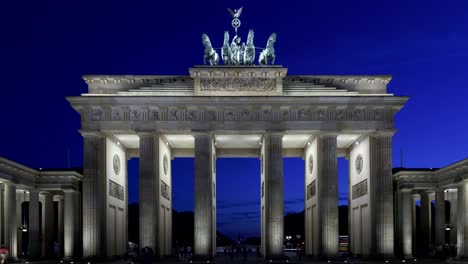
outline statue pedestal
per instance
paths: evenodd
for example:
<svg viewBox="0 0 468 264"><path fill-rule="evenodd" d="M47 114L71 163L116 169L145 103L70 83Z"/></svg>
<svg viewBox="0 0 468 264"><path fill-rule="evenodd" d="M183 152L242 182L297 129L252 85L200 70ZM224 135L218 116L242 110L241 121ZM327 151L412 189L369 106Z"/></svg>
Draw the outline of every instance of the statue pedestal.
<svg viewBox="0 0 468 264"><path fill-rule="evenodd" d="M282 96L283 83L282 82L287 72L287 68L283 68L281 65L255 66L229 66L221 65L219 66L195 66L189 69L190 77L194 79L194 95L197 96Z"/></svg>

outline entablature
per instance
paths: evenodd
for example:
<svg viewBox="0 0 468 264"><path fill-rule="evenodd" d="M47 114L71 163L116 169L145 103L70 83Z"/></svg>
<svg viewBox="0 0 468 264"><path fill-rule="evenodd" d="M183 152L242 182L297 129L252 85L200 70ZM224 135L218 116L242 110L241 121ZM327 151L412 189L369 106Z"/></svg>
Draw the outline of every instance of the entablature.
<svg viewBox="0 0 468 264"><path fill-rule="evenodd" d="M393 175L393 179L397 185L397 189L407 188L410 185L415 190L419 189L432 190L452 188L456 187L461 181L468 180L468 158L442 168L434 170L430 170L420 169L422 170L412 169L406 170L402 169Z"/></svg>

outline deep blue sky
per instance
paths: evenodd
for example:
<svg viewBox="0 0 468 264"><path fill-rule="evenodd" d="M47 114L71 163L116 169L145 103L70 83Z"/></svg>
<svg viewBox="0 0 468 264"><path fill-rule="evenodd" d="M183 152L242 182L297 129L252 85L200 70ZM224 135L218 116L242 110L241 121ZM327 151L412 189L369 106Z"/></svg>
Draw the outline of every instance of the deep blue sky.
<svg viewBox="0 0 468 264"><path fill-rule="evenodd" d="M370 0L350 1L325 0L319 1L218 0L194 1L82 1L4 1L0 2L0 72L1 82L0 111L1 115L0 144L0 155L32 167L67 167L67 145L71 148L72 166L82 166L82 140L79 134L79 117L63 97L87 92L81 74L187 74L190 66L202 63L201 33L207 33L215 45L221 46L223 31L230 29L230 18L225 9L243 7L241 34L244 40L248 29L255 29L255 45L264 46L268 35L274 31L279 35L276 47L277 63L289 68L289 74L392 74L393 79L389 86L389 92L412 97L396 118L396 127L399 131L394 138L394 166L400 166L400 148L404 154L404 167L441 167L468 156L468 87L468 1L411 1L403 0L381 1ZM259 232L259 196L258 159L219 159L218 164L218 228L228 233L242 232L255 234ZM193 159L175 159L174 164L174 206L176 210L190 210L193 206L193 186L183 181L193 182ZM299 159L285 159L285 189L286 211L301 211L303 195L303 161ZM340 192L342 197L346 198L346 162L340 161ZM130 200L137 200L137 180L130 180ZM137 169L131 169L131 176L136 177ZM247 227L240 231L239 226Z"/></svg>

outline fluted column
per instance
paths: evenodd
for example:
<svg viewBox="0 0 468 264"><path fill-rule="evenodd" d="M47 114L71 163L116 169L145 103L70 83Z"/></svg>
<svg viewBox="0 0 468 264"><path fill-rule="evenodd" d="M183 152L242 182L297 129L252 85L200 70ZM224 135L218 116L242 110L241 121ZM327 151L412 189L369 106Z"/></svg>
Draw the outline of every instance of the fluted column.
<svg viewBox="0 0 468 264"><path fill-rule="evenodd" d="M419 198L419 195L417 194L412 194L411 197L412 201L411 206L412 227L412 239L413 237L412 244L412 253L413 251L416 255L417 247L416 231L417 222L416 203Z"/></svg>
<svg viewBox="0 0 468 264"><path fill-rule="evenodd" d="M456 229L457 225L457 191L452 190L446 193L446 198L450 203L450 224L451 228L450 233L450 244L452 245L456 245L457 241L457 233Z"/></svg>
<svg viewBox="0 0 468 264"><path fill-rule="evenodd" d="M457 211L457 257L460 259L468 259L468 180L465 180L458 184L457 193L457 200L458 198Z"/></svg>
<svg viewBox="0 0 468 264"><path fill-rule="evenodd" d="M423 249L423 254L428 254L431 242L431 201L430 197L431 193L429 192L423 192L421 195L421 200L420 204L421 204L420 214L421 224L420 222L421 228L421 235L420 239L422 246L421 248Z"/></svg>
<svg viewBox="0 0 468 264"><path fill-rule="evenodd" d="M80 221L79 219L80 217L79 213L80 211L79 204L80 195L78 191L70 189L66 189L64 192L64 258L69 259L76 257L80 247L79 242L79 237L80 229L79 225Z"/></svg>
<svg viewBox="0 0 468 264"><path fill-rule="evenodd" d="M57 231L58 235L58 240L59 248L58 255L61 257L65 256L64 255L64 208L64 197L61 196L57 198L58 202L58 211L57 215L58 221Z"/></svg>
<svg viewBox="0 0 468 264"><path fill-rule="evenodd" d="M408 257L412 256L413 226L412 211L413 204L413 200L411 196L411 190L402 190L401 193L401 211L400 209L401 224L400 228L401 232L400 239L401 237L401 247L404 257Z"/></svg>
<svg viewBox="0 0 468 264"><path fill-rule="evenodd" d="M35 189L29 190L29 224L28 228L29 234L29 257L32 259L38 259L41 255L40 227L39 224L40 223L39 216L39 191Z"/></svg>
<svg viewBox="0 0 468 264"><path fill-rule="evenodd" d="M208 133L198 133L194 135L195 139L195 198L194 200L195 204L194 223L195 227L194 234L194 254L198 257L204 258L213 256L213 249L216 241L214 241L216 229L216 223L214 223L214 201L213 196L214 192L213 187L213 166L214 144L212 135Z"/></svg>
<svg viewBox="0 0 468 264"><path fill-rule="evenodd" d="M16 208L17 210L16 195L16 185L13 183L5 183L4 198L4 238L5 244L9 249L10 256L9 258L13 259L17 259L17 229L18 231L16 216L17 218Z"/></svg>
<svg viewBox="0 0 468 264"><path fill-rule="evenodd" d="M370 175L370 191L372 228L371 232L372 242L371 241L372 248L371 252L376 257L394 256L394 234L393 199L392 164L392 132L383 132L371 136L370 147L371 168Z"/></svg>
<svg viewBox="0 0 468 264"><path fill-rule="evenodd" d="M446 230L445 223L445 194L443 189L438 189L435 193L435 246L438 247L443 247L445 244L445 228ZM440 251L443 248L439 248Z"/></svg>
<svg viewBox="0 0 468 264"><path fill-rule="evenodd" d="M140 133L140 156L139 195L139 205L140 223L139 227L140 237L140 248L149 247L157 254L159 254L156 249L158 248L159 212L159 184L160 178L159 171L159 136L151 133Z"/></svg>
<svg viewBox="0 0 468 264"><path fill-rule="evenodd" d="M106 148L106 144L105 137L98 133L88 132L90 133L82 133L84 140L84 172L82 184L83 194L83 257L87 258L95 256L105 256L106 246L106 220L105 216L106 212L106 198L107 194L106 189ZM65 237L65 256L69 256L71 252L70 243L67 250L67 237ZM66 222L68 217L65 212ZM65 211L67 209L65 204ZM66 228L67 223L64 224Z"/></svg>
<svg viewBox="0 0 468 264"><path fill-rule="evenodd" d="M339 247L338 234L338 186L337 163L337 155L336 151L337 145L337 135L333 134L323 134L319 136L317 143L318 152L317 163L318 169L317 182L317 186L319 237L319 256L324 257L337 256Z"/></svg>
<svg viewBox="0 0 468 264"><path fill-rule="evenodd" d="M42 239L43 255L47 258L53 257L54 253L54 230L53 232L54 224L54 213L53 194L47 192L42 193L43 197L43 204L42 209L43 215L42 220L43 218L42 227L43 225L42 232Z"/></svg>
<svg viewBox="0 0 468 264"><path fill-rule="evenodd" d="M265 134L263 140L264 148L264 170L265 168L264 186L265 204L264 202L265 217L264 221L265 227L265 257L268 259L274 259L283 255L284 235L284 199L283 168L282 145L283 134Z"/></svg>
<svg viewBox="0 0 468 264"><path fill-rule="evenodd" d="M0 243L2 243L3 242L2 237L3 239L4 227L3 228L4 221L4 209L3 211L4 203L4 188L3 183L0 183Z"/></svg>

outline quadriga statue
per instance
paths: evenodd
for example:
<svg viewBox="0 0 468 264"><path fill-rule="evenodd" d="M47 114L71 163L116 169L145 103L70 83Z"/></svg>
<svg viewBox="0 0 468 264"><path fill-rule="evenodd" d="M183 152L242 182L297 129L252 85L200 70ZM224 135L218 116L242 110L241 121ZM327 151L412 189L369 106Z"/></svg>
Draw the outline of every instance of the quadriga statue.
<svg viewBox="0 0 468 264"><path fill-rule="evenodd" d="M244 55L244 59L243 61L245 65L252 65L254 64L255 56L254 36L254 32L253 30L249 30L247 41L245 48Z"/></svg>
<svg viewBox="0 0 468 264"><path fill-rule="evenodd" d="M224 40L223 45L221 50L222 58L222 59L225 65L232 65L233 63L232 56L232 52L229 43L229 32L227 31L225 31L224 36Z"/></svg>
<svg viewBox="0 0 468 264"><path fill-rule="evenodd" d="M210 64L211 65L218 65L219 63L219 56L218 54L212 46L211 42L207 34L203 34L202 36L202 40L204 47L205 45L204 56L204 64L207 64L207 60Z"/></svg>
<svg viewBox="0 0 468 264"><path fill-rule="evenodd" d="M274 45L276 41L276 33L272 33L269 38L267 42L266 48L260 53L258 62L260 65L273 64L275 63L275 52Z"/></svg>

